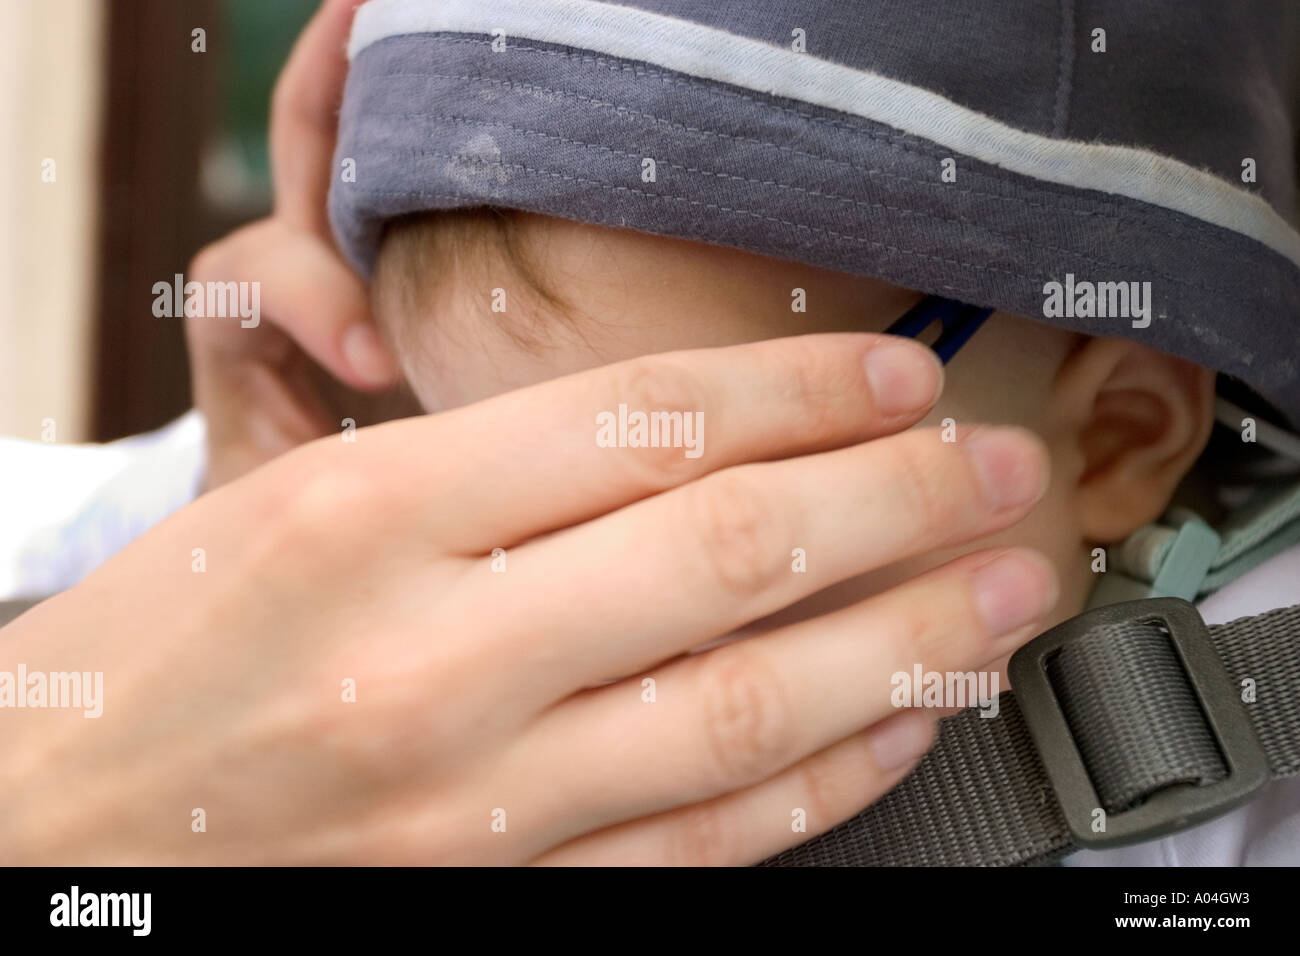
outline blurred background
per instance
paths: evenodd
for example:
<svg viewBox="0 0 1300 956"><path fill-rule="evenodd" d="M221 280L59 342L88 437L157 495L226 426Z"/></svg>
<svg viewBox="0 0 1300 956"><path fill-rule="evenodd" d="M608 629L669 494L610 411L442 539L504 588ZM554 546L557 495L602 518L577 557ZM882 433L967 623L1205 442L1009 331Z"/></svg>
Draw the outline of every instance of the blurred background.
<svg viewBox="0 0 1300 956"><path fill-rule="evenodd" d="M183 271L199 247L270 209L267 133L269 93L294 41L319 0L2 0L8 28L0 32L0 88L12 91L0 103L0 298L0 435L39 440L45 420L54 419L59 443L109 440L161 426L191 406L182 320L154 317L152 285Z"/></svg>

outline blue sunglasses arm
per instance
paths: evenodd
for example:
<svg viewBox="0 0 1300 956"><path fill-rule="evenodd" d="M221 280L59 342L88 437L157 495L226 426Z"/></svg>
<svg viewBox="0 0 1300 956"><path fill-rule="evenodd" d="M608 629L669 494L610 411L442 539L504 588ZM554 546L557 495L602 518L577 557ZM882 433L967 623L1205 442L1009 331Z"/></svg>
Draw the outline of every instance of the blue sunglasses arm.
<svg viewBox="0 0 1300 956"><path fill-rule="evenodd" d="M966 304L954 300L932 295L924 298L887 329L886 333L915 338L936 321L942 322L942 332L932 347L943 363L947 363L995 310Z"/></svg>

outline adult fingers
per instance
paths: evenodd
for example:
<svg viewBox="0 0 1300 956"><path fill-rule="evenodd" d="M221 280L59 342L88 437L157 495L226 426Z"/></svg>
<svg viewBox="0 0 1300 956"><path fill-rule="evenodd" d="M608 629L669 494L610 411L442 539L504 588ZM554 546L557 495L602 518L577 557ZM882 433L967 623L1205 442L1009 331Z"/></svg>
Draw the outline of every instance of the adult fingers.
<svg viewBox="0 0 1300 956"><path fill-rule="evenodd" d="M846 820L893 788L905 777L934 742L937 717L921 710L897 714L804 760L760 784L704 802L620 824L572 840L534 860L535 865L749 865L804 842Z"/></svg>
<svg viewBox="0 0 1300 956"><path fill-rule="evenodd" d="M552 789L575 835L590 826L634 819L753 786L805 758L897 712L897 674L911 680L914 673L966 674L1004 655L1034 635L1058 598L1055 569L1032 550L1011 549L964 556L852 607L650 669L639 678L589 690L554 707L530 731L529 758L550 769ZM565 754L592 754L592 760L565 759Z"/></svg>
<svg viewBox="0 0 1300 956"><path fill-rule="evenodd" d="M372 440L385 443L408 472L419 456L436 481L438 509L432 512L440 545L467 554L481 554L586 520L733 464L806 454L847 445L903 429L921 418L937 398L942 374L937 360L925 346L889 335L825 334L645 357L598 368L509 393L439 416L435 435L423 423L399 423L374 430ZM405 490L420 495L427 510L428 486ZM634 415L645 415L649 423L637 433Z"/></svg>
<svg viewBox="0 0 1300 956"><path fill-rule="evenodd" d="M327 243L331 242L326 206L337 127L337 115L348 67L345 46L358 0L325 0L298 39L274 89L271 102L270 153L276 212L296 227L312 232Z"/></svg>
<svg viewBox="0 0 1300 956"><path fill-rule="evenodd" d="M281 329L318 363L349 387L365 390L391 386L398 376L397 365L367 320L366 288L324 242L275 218L252 223L200 252L191 266L190 278L204 285L237 282L236 290L248 289L250 301L258 302L258 314L251 318L206 316L189 319L188 330L195 362L228 367L232 360L252 356L272 365L289 359L291 350L273 332ZM271 328L262 329L263 312Z"/></svg>
<svg viewBox="0 0 1300 956"><path fill-rule="evenodd" d="M914 556L955 546L997 532L1023 518L1047 489L1048 458L1040 440L1022 429L982 428L948 444L937 429L916 430L817 455L732 467L511 551L505 575L485 572L465 580L464 600L499 603L498 631L508 653L539 659L531 674L531 685L551 700L599 681L635 673L777 611L838 582ZM538 652L535 622L544 614L549 635L543 654Z"/></svg>

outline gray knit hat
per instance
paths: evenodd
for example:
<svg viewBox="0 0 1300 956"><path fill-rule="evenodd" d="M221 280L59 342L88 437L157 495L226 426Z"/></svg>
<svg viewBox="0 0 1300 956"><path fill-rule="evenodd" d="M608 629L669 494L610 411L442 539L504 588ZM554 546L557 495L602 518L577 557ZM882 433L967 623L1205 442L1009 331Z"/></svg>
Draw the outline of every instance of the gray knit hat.
<svg viewBox="0 0 1300 956"><path fill-rule="evenodd" d="M784 0L373 0L358 11L353 31L330 214L340 245L358 270L369 272L386 219L412 212L489 204L730 246L848 272L1040 319L1086 334L1129 336L1240 379L1300 423L1300 236L1297 232L1296 158L1300 5L1286 0L1135 2L1131 0Z"/></svg>

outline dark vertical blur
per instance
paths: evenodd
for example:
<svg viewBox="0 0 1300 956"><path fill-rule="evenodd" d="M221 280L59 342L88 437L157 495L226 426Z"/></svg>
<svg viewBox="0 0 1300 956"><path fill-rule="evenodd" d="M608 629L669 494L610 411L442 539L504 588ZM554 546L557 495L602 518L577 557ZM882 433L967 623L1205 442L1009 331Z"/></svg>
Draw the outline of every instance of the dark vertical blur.
<svg viewBox="0 0 1300 956"><path fill-rule="evenodd" d="M105 441L161 426L189 407L189 378L181 320L153 317L153 284L183 272L197 249L240 224L263 215L271 206L266 151L267 112L272 85L298 33L314 11L317 0L114 0L107 29L106 86L99 232L93 438ZM195 29L205 30L205 53L193 50Z"/></svg>

